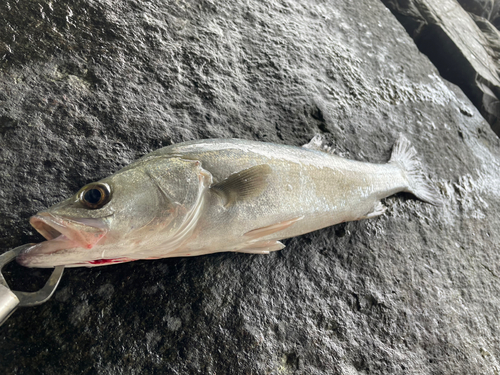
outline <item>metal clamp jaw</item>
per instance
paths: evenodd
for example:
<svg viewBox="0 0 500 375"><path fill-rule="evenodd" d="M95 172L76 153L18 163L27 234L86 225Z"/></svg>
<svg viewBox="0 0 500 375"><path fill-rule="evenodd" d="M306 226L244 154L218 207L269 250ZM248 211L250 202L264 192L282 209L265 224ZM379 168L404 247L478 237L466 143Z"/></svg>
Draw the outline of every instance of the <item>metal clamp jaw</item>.
<svg viewBox="0 0 500 375"><path fill-rule="evenodd" d="M58 285L63 273L64 266L60 266L56 267L43 288L36 292L28 292L12 291L9 287L1 272L1 270L5 265L13 260L17 255L35 245L33 244L26 244L6 252L0 255L0 327L17 308L21 306L35 306L44 303L51 297Z"/></svg>

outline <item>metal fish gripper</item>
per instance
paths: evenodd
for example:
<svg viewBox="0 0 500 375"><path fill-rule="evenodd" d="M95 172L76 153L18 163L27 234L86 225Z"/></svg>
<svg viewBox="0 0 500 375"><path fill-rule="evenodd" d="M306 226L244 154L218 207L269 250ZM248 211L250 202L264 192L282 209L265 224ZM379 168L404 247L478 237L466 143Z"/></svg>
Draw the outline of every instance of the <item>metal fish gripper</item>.
<svg viewBox="0 0 500 375"><path fill-rule="evenodd" d="M52 296L60 281L64 270L64 266L56 266L43 288L35 292L29 292L15 291L11 290L4 277L1 272L2 268L14 259L18 255L36 244L26 244L8 251L0 255L0 326L7 320L18 307L31 306L35 306L44 303Z"/></svg>

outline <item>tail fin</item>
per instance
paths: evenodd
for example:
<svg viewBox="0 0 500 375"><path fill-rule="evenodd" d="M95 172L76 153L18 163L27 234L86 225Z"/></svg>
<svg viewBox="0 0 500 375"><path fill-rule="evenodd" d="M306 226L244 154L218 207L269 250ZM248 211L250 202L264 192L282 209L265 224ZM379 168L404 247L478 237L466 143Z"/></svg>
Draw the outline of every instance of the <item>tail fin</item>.
<svg viewBox="0 0 500 375"><path fill-rule="evenodd" d="M391 157L388 163L396 163L400 165L406 173L409 184L408 191L420 199L431 204L438 206L442 204L439 194L435 187L431 185L430 181L426 178L420 161L417 157L417 153L415 149L411 144L410 141L401 134L394 145Z"/></svg>

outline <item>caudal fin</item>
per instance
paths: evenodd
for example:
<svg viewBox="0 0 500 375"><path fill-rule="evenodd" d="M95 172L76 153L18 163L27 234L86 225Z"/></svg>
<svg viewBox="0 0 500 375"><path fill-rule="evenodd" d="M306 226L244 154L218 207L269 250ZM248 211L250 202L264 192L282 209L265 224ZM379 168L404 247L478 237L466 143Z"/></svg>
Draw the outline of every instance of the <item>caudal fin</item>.
<svg viewBox="0 0 500 375"><path fill-rule="evenodd" d="M411 145L410 141L401 134L394 145L391 157L389 163L399 164L405 171L409 182L408 191L420 199L431 204L438 206L442 204L438 192L425 175L420 161L417 156L415 148Z"/></svg>

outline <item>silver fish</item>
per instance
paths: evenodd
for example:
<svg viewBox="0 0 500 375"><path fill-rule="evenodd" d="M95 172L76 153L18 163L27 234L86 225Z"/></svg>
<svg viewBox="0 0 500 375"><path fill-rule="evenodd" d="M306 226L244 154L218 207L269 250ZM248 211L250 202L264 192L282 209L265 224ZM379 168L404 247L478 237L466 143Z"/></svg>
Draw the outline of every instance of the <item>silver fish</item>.
<svg viewBox="0 0 500 375"><path fill-rule="evenodd" d="M17 262L28 267L83 266L92 267L144 259L189 256L228 251L261 254L281 249L285 246L278 240L299 235L342 222L376 217L386 210L380 200L399 192L410 192L420 199L433 204L439 204L438 193L425 178L414 149L406 138L401 135L395 144L390 161L386 164L374 164L348 160L322 150L320 139L316 137L304 147L296 147L236 139L214 139L182 143L163 148L149 154L105 179L86 185L72 197L30 218L31 225L47 239L19 256Z"/></svg>

